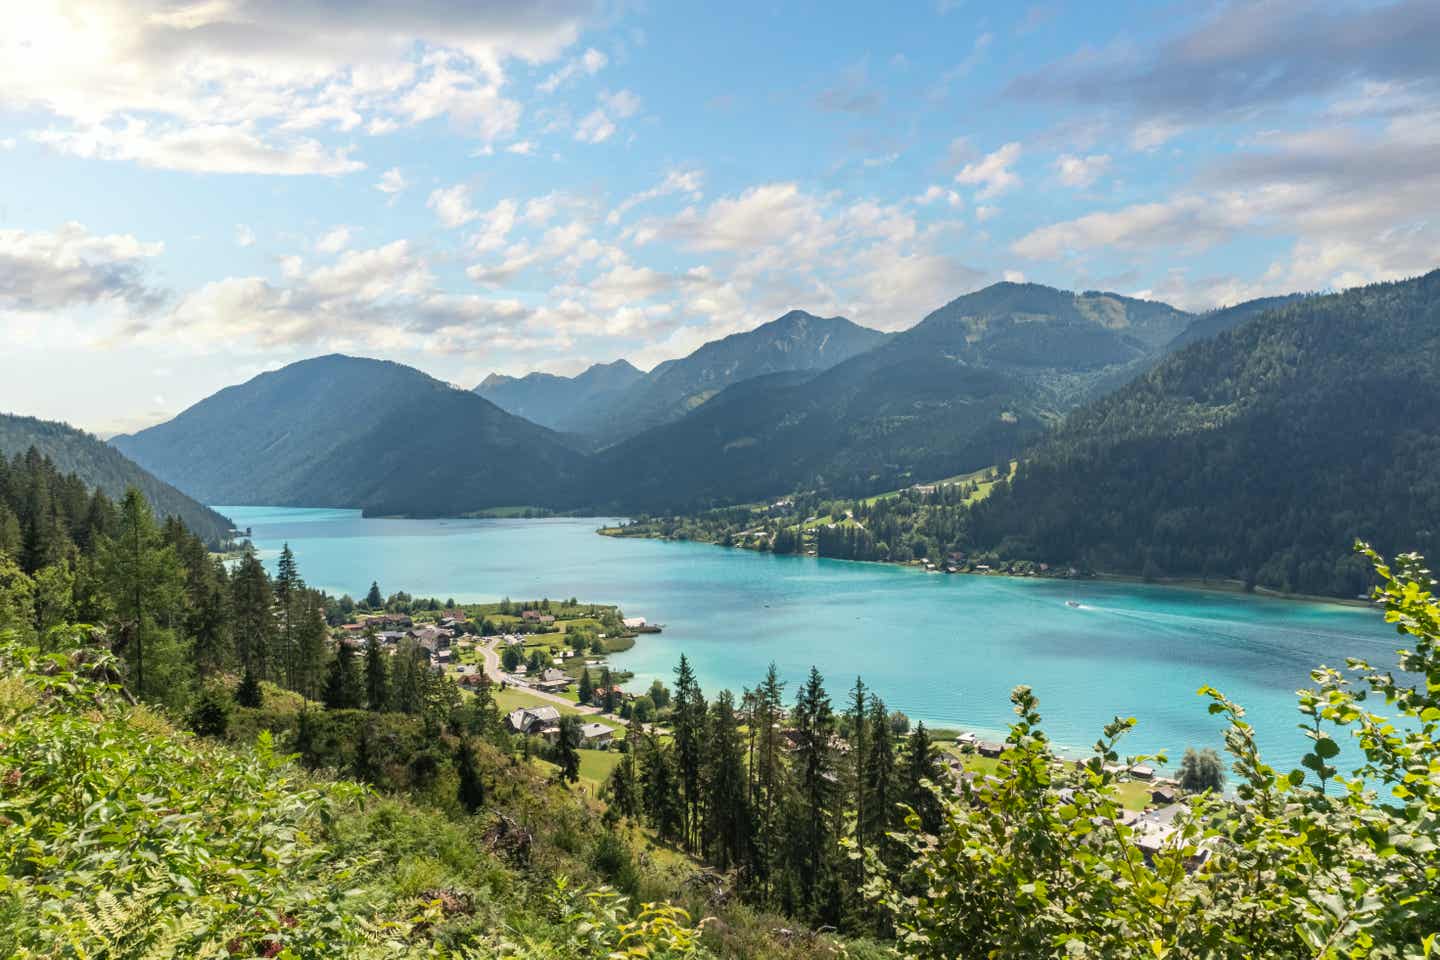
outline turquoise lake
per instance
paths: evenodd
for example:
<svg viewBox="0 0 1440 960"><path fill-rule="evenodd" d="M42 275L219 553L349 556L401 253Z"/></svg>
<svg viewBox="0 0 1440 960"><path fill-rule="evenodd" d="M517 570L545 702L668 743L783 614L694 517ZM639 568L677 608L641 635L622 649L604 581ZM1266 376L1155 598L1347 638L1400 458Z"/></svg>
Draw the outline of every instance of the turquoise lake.
<svg viewBox="0 0 1440 960"><path fill-rule="evenodd" d="M1085 751L1115 714L1140 719L1124 748L1128 753L1181 752L1188 746L1221 746L1220 726L1194 691L1208 682L1245 706L1271 765L1289 770L1304 752L1293 695L1317 664L1342 665L1347 655L1390 666L1400 639L1370 609L1145 585L937 575L895 566L762 554L698 544L611 539L594 533L602 520L369 520L350 510L220 506L242 528L248 527L268 566L288 541L307 583L332 592L362 596L375 579L384 591L471 601L575 597L611 604L666 627L612 661L636 674L632 690L670 675L681 651L691 659L707 694L756 685L772 660L793 692L812 664L820 669L838 709L858 673L894 708L930 724L996 733L1012 720L1008 692L1019 683L1035 688L1051 739L1067 751Z"/></svg>

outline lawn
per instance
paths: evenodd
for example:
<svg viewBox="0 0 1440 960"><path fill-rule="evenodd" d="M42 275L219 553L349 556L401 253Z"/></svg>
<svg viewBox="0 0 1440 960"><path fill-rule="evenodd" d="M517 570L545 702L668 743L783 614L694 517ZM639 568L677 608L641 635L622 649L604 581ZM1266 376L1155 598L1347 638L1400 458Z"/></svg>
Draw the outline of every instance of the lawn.
<svg viewBox="0 0 1440 960"><path fill-rule="evenodd" d="M623 755L619 750L612 749L606 750L586 749L582 748L578 752L580 756L580 773L581 777L599 784L605 783L614 769L620 762Z"/></svg>
<svg viewBox="0 0 1440 960"><path fill-rule="evenodd" d="M574 706L559 704L537 696L531 692L512 687L508 687L502 690L497 688L493 691L495 702L503 714L517 709L527 707L555 706L562 715L572 715L583 716L585 722L597 722L615 730L621 730L624 726L612 718L601 714L583 714Z"/></svg>

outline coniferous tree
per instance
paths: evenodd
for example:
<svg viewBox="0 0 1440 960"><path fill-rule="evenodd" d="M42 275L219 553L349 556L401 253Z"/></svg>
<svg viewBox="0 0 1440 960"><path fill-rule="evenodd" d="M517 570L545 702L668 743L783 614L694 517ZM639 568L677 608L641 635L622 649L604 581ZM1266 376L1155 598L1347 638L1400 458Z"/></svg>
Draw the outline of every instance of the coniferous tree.
<svg viewBox="0 0 1440 960"><path fill-rule="evenodd" d="M236 655L242 669L253 672L259 680L269 679L275 623L272 606L272 592L268 577L252 546L248 542L231 578L232 594L232 632Z"/></svg>
<svg viewBox="0 0 1440 960"><path fill-rule="evenodd" d="M643 752L641 770L642 783L641 798L645 813L660 837L666 840L680 840L683 823L683 812L671 750L654 736L642 736Z"/></svg>
<svg viewBox="0 0 1440 960"><path fill-rule="evenodd" d="M293 553L286 541L279 557L273 584L277 622L276 637L278 648L276 652L277 674L291 690L301 690L301 659L298 636L304 588Z"/></svg>
<svg viewBox="0 0 1440 960"><path fill-rule="evenodd" d="M384 608L384 598L376 581L373 581L364 601L367 607L373 611Z"/></svg>
<svg viewBox="0 0 1440 960"><path fill-rule="evenodd" d="M632 743L628 743L625 749L607 781L606 790L610 807L623 816L633 819L640 810L635 757L638 749Z"/></svg>
<svg viewBox="0 0 1440 960"><path fill-rule="evenodd" d="M757 731L756 758L757 770L753 777L754 788L750 806L756 817L750 874L755 878L763 901L770 902L775 892L775 878L781 858L783 832L780 817L786 782L785 772L781 754L780 727L784 714L783 700L785 684L779 679L777 667L772 661L764 679L754 693L755 705L750 725Z"/></svg>
<svg viewBox="0 0 1440 960"><path fill-rule="evenodd" d="M613 676L608 665L602 667L600 683L604 691L603 698L601 706L604 712L612 714L616 712L619 700L615 687Z"/></svg>
<svg viewBox="0 0 1440 960"><path fill-rule="evenodd" d="M362 689L353 651L348 643L341 642L337 646L329 667L323 696L325 705L329 709L354 709L361 705Z"/></svg>
<svg viewBox="0 0 1440 960"><path fill-rule="evenodd" d="M294 633L295 650L294 657L294 687L305 699L318 699L325 662L326 649L329 637L322 599L319 595L306 591L306 595L295 601L303 610L301 621Z"/></svg>
<svg viewBox="0 0 1440 960"><path fill-rule="evenodd" d="M885 834L896 825L896 806L898 800L896 784L894 739L885 702L871 693L868 711L870 742L863 770L861 788L863 793L862 814L857 825L858 840L864 845L879 846L882 859L888 850Z"/></svg>
<svg viewBox="0 0 1440 960"><path fill-rule="evenodd" d="M566 782L574 783L579 779L580 756L578 751L581 741L581 731L578 717L571 715L561 716L556 744L556 759L562 777Z"/></svg>
<svg viewBox="0 0 1440 960"><path fill-rule="evenodd" d="M123 499L116 536L102 539L97 562L116 620L118 645L133 671L135 695L145 697L173 691L180 677L172 675L179 668L177 651L169 650L173 638L163 626L181 601L183 593L183 575L172 548L163 541L148 503L138 490L131 488Z"/></svg>
<svg viewBox="0 0 1440 960"><path fill-rule="evenodd" d="M836 720L819 670L813 667L797 698L794 711L793 745L794 788L787 840L787 867L788 895L792 907L816 920L833 924L838 917L839 904L833 869L838 838L835 832L835 813L836 793L832 741Z"/></svg>
<svg viewBox="0 0 1440 960"><path fill-rule="evenodd" d="M685 848L693 851L698 836L701 802L701 780L705 718L705 702L686 656L682 653L675 671L676 685L673 697L674 707L672 730L682 804L682 834Z"/></svg>
<svg viewBox="0 0 1440 960"><path fill-rule="evenodd" d="M750 823L746 791L744 757L733 693L725 689L719 694L711 707L705 740L706 753L702 778L704 802L701 835L704 842L703 854L721 871L726 871L746 860Z"/></svg>
<svg viewBox="0 0 1440 960"><path fill-rule="evenodd" d="M588 704L592 701L594 693L594 688L589 668L583 667L580 675L577 694L579 704Z"/></svg>
<svg viewBox="0 0 1440 960"><path fill-rule="evenodd" d="M900 789L901 801L911 807L919 816L925 832L932 834L939 832L940 822L940 806L934 792L923 785L924 780L937 785L941 783L941 769L936 749L923 722L917 724L915 729L906 742L902 764Z"/></svg>
<svg viewBox="0 0 1440 960"><path fill-rule="evenodd" d="M388 658L375 635L371 632L366 638L365 661L366 707L373 712L382 712L388 709L390 704L389 670L387 662Z"/></svg>
<svg viewBox="0 0 1440 960"><path fill-rule="evenodd" d="M235 696L238 705L251 708L260 708L263 704L263 695L259 680L253 669L245 668L241 682L237 688Z"/></svg>

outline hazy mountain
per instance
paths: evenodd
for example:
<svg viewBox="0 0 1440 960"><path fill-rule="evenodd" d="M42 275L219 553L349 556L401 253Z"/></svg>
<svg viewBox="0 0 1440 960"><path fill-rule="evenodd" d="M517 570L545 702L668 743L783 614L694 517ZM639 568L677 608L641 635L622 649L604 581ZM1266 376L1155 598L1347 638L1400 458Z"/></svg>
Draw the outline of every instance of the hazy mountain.
<svg viewBox="0 0 1440 960"><path fill-rule="evenodd" d="M211 503L359 507L373 514L457 515L491 506L531 504L558 500L578 478L582 460L551 431L509 414L473 392L455 388L398 363L334 355L295 363L212 395L161 426L111 440L121 451L190 494Z"/></svg>
<svg viewBox="0 0 1440 960"><path fill-rule="evenodd" d="M143 493L158 516L176 516L197 536L214 546L225 540L232 524L227 518L192 499L156 477L95 436L62 423L0 413L0 455L11 458L25 453L32 447L51 460L62 473L74 473L92 489L98 489L117 502L132 485Z"/></svg>
<svg viewBox="0 0 1440 960"><path fill-rule="evenodd" d="M599 407L610 408L623 392L645 376L625 359L607 364L596 364L572 378L537 372L519 378L496 374L489 375L474 391L508 412L553 429L564 430L566 422L583 410Z"/></svg>
<svg viewBox="0 0 1440 960"><path fill-rule="evenodd" d="M858 493L890 488L914 479L931 479L980 467L1013 455L1104 384L1111 383L1158 355L1190 322L1190 316L1167 305L1096 292L1077 294L1032 284L1001 283L950 302L913 327L836 366L797 383L792 377L741 384L680 420L632 438L599 455L589 492L603 503L642 509L675 508L768 496L811 483L840 492Z"/></svg>
<svg viewBox="0 0 1440 960"><path fill-rule="evenodd" d="M571 416L557 421L557 429L592 437L598 445L608 444L685 415L730 385L761 375L797 371L817 371L830 368L885 341L887 335L838 317L822 318L796 310L752 330L709 342L686 357L662 363L618 395L609 404L597 403L576 407Z"/></svg>
<svg viewBox="0 0 1440 960"><path fill-rule="evenodd" d="M1368 583L1365 565L1348 552L1355 537L1373 540L1382 551L1413 550L1440 556L1440 489L1433 477L1440 439L1440 270L1415 280L1354 289L1338 295L1280 299L1279 306L1172 354L1144 377L1072 414L1061 430L1030 454L1011 488L993 493L972 516L976 544L1019 558L1088 564L1098 569L1164 575L1234 577L1297 592L1354 595Z"/></svg>

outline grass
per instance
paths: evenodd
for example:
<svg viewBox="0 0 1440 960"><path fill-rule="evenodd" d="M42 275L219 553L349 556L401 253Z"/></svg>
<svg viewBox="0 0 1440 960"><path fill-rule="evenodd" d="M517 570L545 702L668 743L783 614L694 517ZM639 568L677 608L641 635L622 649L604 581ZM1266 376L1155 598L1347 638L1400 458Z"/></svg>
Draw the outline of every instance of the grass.
<svg viewBox="0 0 1440 960"><path fill-rule="evenodd" d="M578 751L580 755L580 777L601 785L606 782L614 768L619 765L622 755L618 750L600 750L583 748Z"/></svg>
<svg viewBox="0 0 1440 960"><path fill-rule="evenodd" d="M583 716L586 722L595 722L600 723L614 730L622 730L624 726L612 718L599 714L584 714L577 707L566 704L560 704L540 697L531 692L512 687L508 687L502 690L497 688L493 692L496 705L504 714L520 708L555 706L562 715Z"/></svg>

